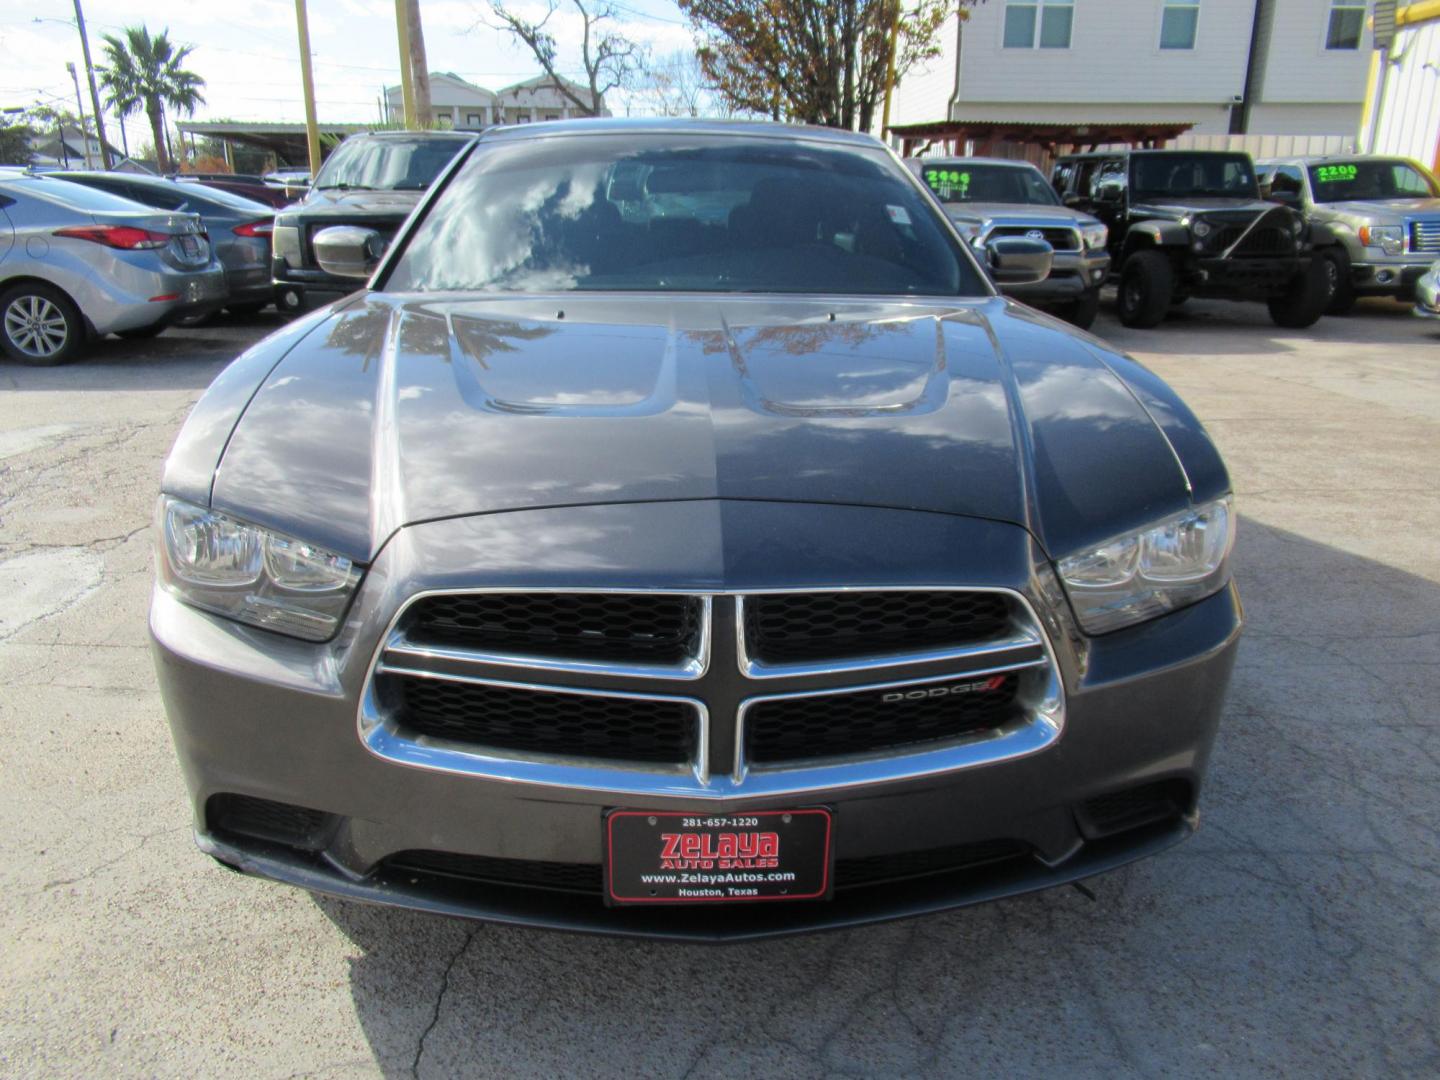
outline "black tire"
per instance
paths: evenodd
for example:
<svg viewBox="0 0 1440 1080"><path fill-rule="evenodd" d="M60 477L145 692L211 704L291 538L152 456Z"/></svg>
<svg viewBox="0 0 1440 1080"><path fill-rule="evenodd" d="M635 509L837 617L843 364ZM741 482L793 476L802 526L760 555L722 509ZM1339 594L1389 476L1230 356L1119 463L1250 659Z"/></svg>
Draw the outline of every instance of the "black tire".
<svg viewBox="0 0 1440 1080"><path fill-rule="evenodd" d="M71 361L86 342L85 322L74 304L60 289L40 282L30 282L13 286L0 293L0 349L11 359L30 366L55 366Z"/></svg>
<svg viewBox="0 0 1440 1080"><path fill-rule="evenodd" d="M1322 257L1312 258L1305 272L1296 276L1283 294L1268 300L1268 307L1273 322L1280 327L1291 329L1305 329L1317 322L1324 313L1330 301L1330 288L1327 267L1327 260Z"/></svg>
<svg viewBox="0 0 1440 1080"><path fill-rule="evenodd" d="M1326 313L1332 315L1344 315L1353 310L1357 300L1349 256L1342 247L1332 247L1322 250L1321 257L1324 261L1327 280L1327 290L1329 298Z"/></svg>
<svg viewBox="0 0 1440 1080"><path fill-rule="evenodd" d="M1174 271L1168 256L1159 251L1148 250L1135 253L1127 259L1122 270L1117 302L1119 319L1124 325L1134 328L1150 328L1159 324L1168 312L1174 291Z"/></svg>
<svg viewBox="0 0 1440 1080"><path fill-rule="evenodd" d="M254 316L270 306L271 301L257 301L253 302L234 303L226 305L226 310L233 315L246 316Z"/></svg>
<svg viewBox="0 0 1440 1080"><path fill-rule="evenodd" d="M1099 301L1099 289L1085 291L1078 299L1059 308L1058 312L1064 320L1081 329L1089 329L1093 324L1098 313Z"/></svg>
<svg viewBox="0 0 1440 1080"><path fill-rule="evenodd" d="M117 331L116 335L120 338L130 340L154 338L164 332L168 324L161 322L147 326Z"/></svg>

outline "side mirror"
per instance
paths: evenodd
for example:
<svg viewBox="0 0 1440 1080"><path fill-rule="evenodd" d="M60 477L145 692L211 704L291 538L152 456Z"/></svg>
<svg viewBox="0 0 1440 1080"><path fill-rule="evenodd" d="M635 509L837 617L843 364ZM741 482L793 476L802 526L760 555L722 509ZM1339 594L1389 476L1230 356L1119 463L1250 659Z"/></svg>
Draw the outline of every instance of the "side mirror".
<svg viewBox="0 0 1440 1080"><path fill-rule="evenodd" d="M991 240L986 247L986 256L990 274L995 284L1030 284L1044 281L1052 271L1053 249L1048 242L1020 237L1003 237Z"/></svg>
<svg viewBox="0 0 1440 1080"><path fill-rule="evenodd" d="M313 243L316 260L322 270L334 276L366 280L373 272L389 243L374 230L357 226L333 226L321 230L314 235Z"/></svg>
<svg viewBox="0 0 1440 1080"><path fill-rule="evenodd" d="M1118 183L1106 182L1098 186L1097 193L1098 200L1103 203L1119 203L1123 197L1123 189Z"/></svg>
<svg viewBox="0 0 1440 1080"><path fill-rule="evenodd" d="M1299 193L1294 191L1275 191L1271 189L1262 189L1262 198L1278 204L1294 207L1298 207L1301 201Z"/></svg>

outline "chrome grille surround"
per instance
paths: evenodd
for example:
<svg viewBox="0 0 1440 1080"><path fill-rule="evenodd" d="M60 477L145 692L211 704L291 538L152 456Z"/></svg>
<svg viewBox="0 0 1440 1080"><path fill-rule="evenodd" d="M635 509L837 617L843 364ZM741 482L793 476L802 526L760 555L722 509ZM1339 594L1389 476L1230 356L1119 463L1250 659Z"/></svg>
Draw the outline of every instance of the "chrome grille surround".
<svg viewBox="0 0 1440 1080"><path fill-rule="evenodd" d="M1440 255L1440 217L1425 219L1411 219L1409 233L1410 250L1415 254Z"/></svg>
<svg viewBox="0 0 1440 1080"><path fill-rule="evenodd" d="M487 779L626 796L712 799L796 795L932 776L1027 756L1053 746L1064 729L1064 690L1054 652L1030 600L1016 589L941 585L937 586L849 586L719 592L564 588L448 589L443 593L520 592L656 592L696 596L702 603L702 648L691 664L663 670L651 665L614 665L416 645L399 628L405 611L426 592L409 598L393 618L370 665L359 712L359 735L369 752L393 763ZM472 682L540 692L682 702L696 712L696 757L683 766L535 753L520 754L415 735L383 707L375 682L389 674ZM890 592L894 591L962 591L1004 594L1014 614L1011 632L1000 639L954 648L766 667L746 658L742 613L746 594ZM751 707L763 701L911 687L1011 672L1021 675L1016 716L1000 726L941 742L913 743L862 753L756 765L745 760L745 723ZM713 655L718 604L734 623L734 666ZM717 723L733 731L733 756L724 758L726 770L712 771ZM718 713L707 699L708 680L729 680L739 691L716 694L733 700ZM643 691L623 684L636 679L647 680ZM522 681L516 668L530 668L531 680Z"/></svg>

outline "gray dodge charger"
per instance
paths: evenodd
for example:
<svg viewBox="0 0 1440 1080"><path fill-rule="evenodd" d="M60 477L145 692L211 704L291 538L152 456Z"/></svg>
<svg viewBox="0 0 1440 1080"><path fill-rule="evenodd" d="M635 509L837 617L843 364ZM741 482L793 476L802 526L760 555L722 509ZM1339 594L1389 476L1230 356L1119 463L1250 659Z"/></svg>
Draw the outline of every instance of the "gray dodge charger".
<svg viewBox="0 0 1440 1080"><path fill-rule="evenodd" d="M200 399L168 459L157 509L158 577L149 618L158 670L202 850L233 869L341 897L515 924L640 936L732 941L912 916L1079 880L1161 850L1189 836L1243 621L1229 566L1235 521L1226 466L1196 418L1160 378L1101 342L997 294L996 283L1044 279L1050 248L1027 238L995 240L979 263L928 190L879 142L849 133L769 125L589 120L489 132L453 162L388 247L354 226L318 233L315 252L328 270L369 279L362 291L293 323L236 360Z"/></svg>

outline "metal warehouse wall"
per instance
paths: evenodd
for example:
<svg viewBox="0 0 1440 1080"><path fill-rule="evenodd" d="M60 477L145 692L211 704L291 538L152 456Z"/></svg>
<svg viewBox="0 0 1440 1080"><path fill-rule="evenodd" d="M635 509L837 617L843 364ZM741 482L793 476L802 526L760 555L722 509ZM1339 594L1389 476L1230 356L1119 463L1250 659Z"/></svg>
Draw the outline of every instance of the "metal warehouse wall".
<svg viewBox="0 0 1440 1080"><path fill-rule="evenodd" d="M1384 80L1384 88L1374 129L1373 152L1406 156L1440 169L1440 16L1417 24L1404 26L1399 30ZM1369 149L1369 131L1362 135L1362 148Z"/></svg>

